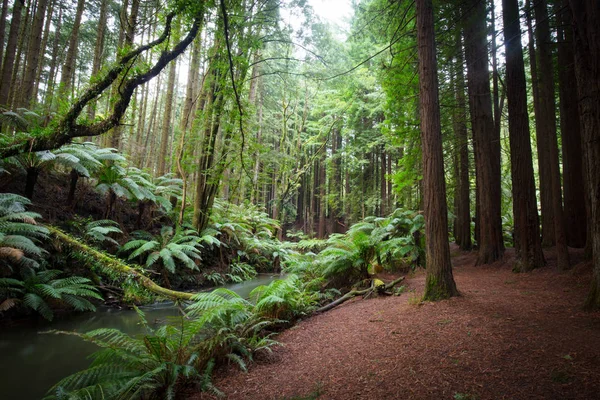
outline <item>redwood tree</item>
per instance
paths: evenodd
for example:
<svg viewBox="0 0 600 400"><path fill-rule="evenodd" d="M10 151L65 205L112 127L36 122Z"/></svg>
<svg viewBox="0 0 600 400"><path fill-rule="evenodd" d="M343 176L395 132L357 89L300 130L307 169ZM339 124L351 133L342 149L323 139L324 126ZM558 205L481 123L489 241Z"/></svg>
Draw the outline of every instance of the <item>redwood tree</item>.
<svg viewBox="0 0 600 400"><path fill-rule="evenodd" d="M481 264L491 263L501 258L504 250L501 225L501 217L500 202L501 198L500 177L500 166L499 151L495 148L500 146L499 139L494 128L488 59L486 19L486 5L484 1L478 0L470 0L464 8L470 11L470 16L464 29L469 101L475 155L476 183L479 219L478 256L476 263Z"/></svg>
<svg viewBox="0 0 600 400"><path fill-rule="evenodd" d="M517 0L503 0L503 14L506 60L506 86L508 103L509 123L509 135L511 159L511 174L513 190L514 242L517 261L514 270L525 272L541 266L545 263L541 247L534 178L527 106L527 98L524 63L519 22L519 8Z"/></svg>
<svg viewBox="0 0 600 400"><path fill-rule="evenodd" d="M438 88L436 51L435 45L432 0L417 0L417 35L419 71L421 135L423 156L423 190L426 244L427 269L426 286L424 296L424 300L436 300L459 295L453 278L448 239L448 224L441 133L441 127Z"/></svg>
<svg viewBox="0 0 600 400"><path fill-rule="evenodd" d="M570 0L574 21L574 41L576 74L579 93L579 106L582 129L582 135L587 178L591 212L590 222L591 226L593 262L594 266L591 287L586 303L587 308L600 309L600 62L600 26L597 22L600 18L600 3L596 0Z"/></svg>

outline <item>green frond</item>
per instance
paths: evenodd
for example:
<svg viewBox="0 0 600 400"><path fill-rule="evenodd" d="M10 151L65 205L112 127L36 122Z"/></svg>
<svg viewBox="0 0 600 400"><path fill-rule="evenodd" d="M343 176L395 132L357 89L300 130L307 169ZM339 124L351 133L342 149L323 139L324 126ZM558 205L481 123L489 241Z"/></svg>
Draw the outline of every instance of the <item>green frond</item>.
<svg viewBox="0 0 600 400"><path fill-rule="evenodd" d="M48 305L43 298L36 294L32 293L26 293L23 298L22 301L24 305L36 311L43 317L48 320L52 320L54 315L51 309Z"/></svg>
<svg viewBox="0 0 600 400"><path fill-rule="evenodd" d="M40 257L46 251L38 246L30 239L20 235L7 235L2 238L1 246L3 246L16 248L21 250L29 255Z"/></svg>
<svg viewBox="0 0 600 400"><path fill-rule="evenodd" d="M159 253L160 256L165 267L169 272L174 273L175 271L175 263L172 254L168 249L164 248Z"/></svg>

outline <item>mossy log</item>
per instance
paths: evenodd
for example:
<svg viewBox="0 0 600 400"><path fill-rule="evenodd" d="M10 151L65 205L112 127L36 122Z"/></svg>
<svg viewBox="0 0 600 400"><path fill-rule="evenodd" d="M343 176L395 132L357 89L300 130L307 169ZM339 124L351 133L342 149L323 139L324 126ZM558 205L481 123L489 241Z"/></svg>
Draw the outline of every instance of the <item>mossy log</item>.
<svg viewBox="0 0 600 400"><path fill-rule="evenodd" d="M345 295L338 299L320 308L315 311L317 313L321 313L329 310L349 300L354 297L361 295L365 295L370 294L374 290L378 289L372 285L372 286L366 289L360 290L353 290L345 294ZM403 276L385 285L383 291L389 290L406 278Z"/></svg>
<svg viewBox="0 0 600 400"><path fill-rule="evenodd" d="M108 254L102 252L94 248L83 243L79 240L55 227L47 226L51 234L63 243L72 249L83 253L93 258L105 268L120 275L131 277L148 290L161 296L175 300L191 300L195 293L190 293L175 291L161 287L146 276L139 270Z"/></svg>

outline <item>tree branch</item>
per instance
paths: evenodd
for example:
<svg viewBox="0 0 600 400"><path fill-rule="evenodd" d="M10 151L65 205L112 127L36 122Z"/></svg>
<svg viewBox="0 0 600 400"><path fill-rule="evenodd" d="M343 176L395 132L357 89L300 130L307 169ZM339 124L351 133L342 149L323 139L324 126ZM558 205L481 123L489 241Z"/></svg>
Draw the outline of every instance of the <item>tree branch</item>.
<svg viewBox="0 0 600 400"><path fill-rule="evenodd" d="M126 80L110 115L105 119L91 125L79 124L76 121L87 104L100 95L109 87L138 55L164 42L170 36L172 21L176 14L172 13L167 16L164 32L157 39L133 50L128 53L98 81L90 86L75 102L58 123L40 136L20 140L0 149L0 159L16 155L21 153L55 149L67 143L75 137L96 136L103 134L119 124L131 100L134 90L160 73L169 63L182 53L193 40L198 32L202 15L197 15L187 36L176 45L172 50L163 52L156 63L146 72L137 74Z"/></svg>

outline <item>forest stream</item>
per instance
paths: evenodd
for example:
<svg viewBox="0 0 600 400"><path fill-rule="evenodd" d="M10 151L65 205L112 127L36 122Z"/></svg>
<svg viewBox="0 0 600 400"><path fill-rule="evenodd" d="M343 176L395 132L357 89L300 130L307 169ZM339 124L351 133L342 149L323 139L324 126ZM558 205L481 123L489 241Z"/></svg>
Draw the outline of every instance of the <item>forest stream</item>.
<svg viewBox="0 0 600 400"><path fill-rule="evenodd" d="M85 332L100 328L115 328L129 334L141 333L142 327L139 323L139 318L134 310L126 309L121 310L107 307L102 307L93 313L76 314L51 322L40 319L37 324L7 328L0 331L0 351L3 355L0 370L2 394L2 400L40 400L50 387L64 377L87 367L91 361L87 357L99 348L74 336L58 334L39 334L45 331L54 330ZM170 303L162 303L153 306L141 307L148 320L153 325L164 323L167 318L179 315L179 310ZM256 279L224 286L246 298L253 289L261 285L267 285L280 275L261 274Z"/></svg>

